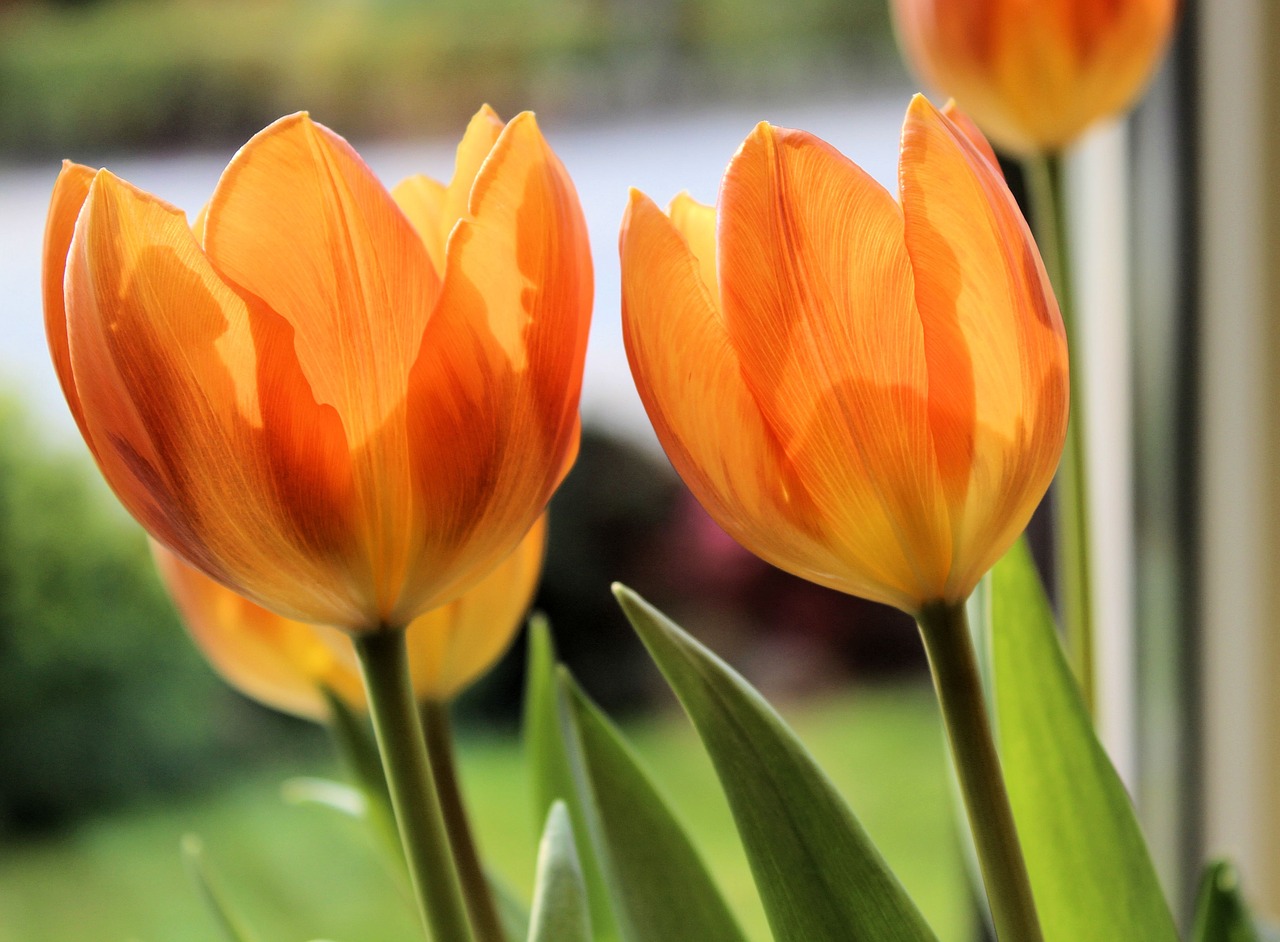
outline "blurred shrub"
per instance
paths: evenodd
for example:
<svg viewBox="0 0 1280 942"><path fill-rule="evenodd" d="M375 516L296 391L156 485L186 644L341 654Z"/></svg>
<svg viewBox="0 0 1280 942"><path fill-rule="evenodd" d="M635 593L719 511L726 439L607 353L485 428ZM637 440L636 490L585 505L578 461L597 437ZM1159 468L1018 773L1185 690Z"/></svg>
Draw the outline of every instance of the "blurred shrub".
<svg viewBox="0 0 1280 942"><path fill-rule="evenodd" d="M294 725L275 720L225 690L197 656L180 628L156 580L141 531L120 511L81 456L54 454L41 446L14 400L0 397L0 832L54 826L86 811L115 805L137 797L201 785L219 777L248 754L294 742Z"/></svg>
<svg viewBox="0 0 1280 942"><path fill-rule="evenodd" d="M460 0L361 0L106 0L86 4L0 3L0 154L60 155L146 145L201 144L242 139L282 114L302 109L354 136L422 134L445 129L451 132L485 100L507 114L532 106L542 113L589 117L630 105L662 105L710 94L775 89L782 75L809 87L822 86L825 73L842 68L870 73L893 61L883 0Z"/></svg>

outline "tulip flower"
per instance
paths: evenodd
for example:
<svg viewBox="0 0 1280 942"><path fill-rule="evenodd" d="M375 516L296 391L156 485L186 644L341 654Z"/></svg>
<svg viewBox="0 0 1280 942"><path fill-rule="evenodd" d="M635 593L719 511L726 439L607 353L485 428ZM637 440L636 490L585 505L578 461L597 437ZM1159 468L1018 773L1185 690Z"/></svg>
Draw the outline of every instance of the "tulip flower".
<svg viewBox="0 0 1280 942"><path fill-rule="evenodd" d="M281 711L320 721L327 712L322 686L354 707L364 707L365 699L354 649L348 636L333 628L295 621L265 609L204 575L152 540L152 550L160 575L194 641L215 669L236 688L252 698ZM543 516L508 558L460 597L411 621L406 633L413 686L419 701L449 701L487 671L509 647L532 601L540 573L546 538L546 524Z"/></svg>
<svg viewBox="0 0 1280 942"><path fill-rule="evenodd" d="M325 687L348 703L363 704L364 696L354 652L346 635L333 628L295 621L269 611L206 576L153 540L150 545L157 569L192 639L218 674L239 691L273 709L322 722L329 712L323 692Z"/></svg>
<svg viewBox="0 0 1280 942"><path fill-rule="evenodd" d="M923 80L946 95L952 96L1000 146L1019 154L1060 150L1081 135L1092 123L1126 110L1140 94L1154 71L1172 31L1176 0L894 0L892 7L899 37L907 59Z"/></svg>
<svg viewBox="0 0 1280 942"><path fill-rule="evenodd" d="M458 597L512 552L540 515L577 452L577 407L592 295L592 275L585 224L572 183L528 112L504 125L487 107L473 119L459 148L456 172L448 185L417 177L388 193L346 141L302 113L281 119L251 139L229 164L193 230L179 210L103 171L66 163L53 192L44 250L45 317L53 360L72 413L109 486L154 538L208 576L281 615L361 633L399 627Z"/></svg>
<svg viewBox="0 0 1280 942"><path fill-rule="evenodd" d="M917 95L903 127L899 173L901 204L857 166L811 134L760 124L728 165L716 209L680 195L665 214L640 192L633 192L621 234L624 336L635 381L654 428L675 468L716 521L739 542L774 565L822 585L896 606L914 615L935 604L960 604L1021 531L1054 475L1067 422L1067 356L1062 323L1036 247L997 167L960 127Z"/></svg>

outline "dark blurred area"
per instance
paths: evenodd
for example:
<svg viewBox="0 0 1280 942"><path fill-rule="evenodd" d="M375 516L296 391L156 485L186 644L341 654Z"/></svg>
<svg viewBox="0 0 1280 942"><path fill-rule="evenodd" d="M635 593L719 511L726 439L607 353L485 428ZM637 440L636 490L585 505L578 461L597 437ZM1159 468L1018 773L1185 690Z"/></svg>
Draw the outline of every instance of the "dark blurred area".
<svg viewBox="0 0 1280 942"><path fill-rule="evenodd" d="M288 757L324 743L306 724L263 711L225 689L188 642L157 580L141 530L126 516L80 453L57 453L45 447L15 398L0 398L0 834L60 826L85 813L165 793L216 786L240 763L255 757Z"/></svg>
<svg viewBox="0 0 1280 942"><path fill-rule="evenodd" d="M9 0L0 0L0 158L29 158L145 147L181 147L242 141L278 116L303 108L355 138L421 136L458 127L483 99L506 115L529 107L562 123L715 99L792 96L837 85L851 76L900 75L883 0L477 0Z"/></svg>
<svg viewBox="0 0 1280 942"><path fill-rule="evenodd" d="M173 793L216 787L252 761L285 761L325 750L318 728L261 709L224 686L195 654L158 584L141 532L115 503L81 455L44 449L15 399L0 400L0 833L28 832L66 825L85 813ZM662 458L602 431L586 429L577 463L553 501L548 558L536 605L550 617L559 651L587 689L612 712L634 713L669 697L609 591L615 579L634 587L747 673L770 696L781 697L855 677L879 677L923 666L913 626L898 613L788 577L739 548L701 510ZM460 712L465 723L516 725L524 648L519 643L494 672L464 697Z"/></svg>

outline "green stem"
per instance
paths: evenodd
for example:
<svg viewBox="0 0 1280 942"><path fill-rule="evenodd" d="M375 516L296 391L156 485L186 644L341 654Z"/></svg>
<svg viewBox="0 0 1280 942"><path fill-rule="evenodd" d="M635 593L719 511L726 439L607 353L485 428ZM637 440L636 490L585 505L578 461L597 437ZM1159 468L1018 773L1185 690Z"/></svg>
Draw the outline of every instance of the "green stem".
<svg viewBox="0 0 1280 942"><path fill-rule="evenodd" d="M422 717L428 758L440 803L444 821L477 942L507 942L501 923L492 891L480 858L467 815L460 787L448 703L428 700L422 706Z"/></svg>
<svg viewBox="0 0 1280 942"><path fill-rule="evenodd" d="M1055 529L1059 595L1067 647L1085 704L1091 713L1095 710L1094 623L1092 578L1089 568L1089 500L1085 429L1084 385L1081 373L1082 349L1074 297L1062 154L1053 153L1026 158L1023 163L1032 209L1032 222L1045 266L1057 296L1067 336L1069 355L1070 415L1056 492L1057 510Z"/></svg>
<svg viewBox="0 0 1280 942"><path fill-rule="evenodd" d="M356 635L355 643L367 689L371 716L411 878L428 938L436 942L472 942L471 934L426 752L409 670L404 631L383 629Z"/></svg>
<svg viewBox="0 0 1280 942"><path fill-rule="evenodd" d="M991 728L964 606L936 603L925 607L917 618L926 649L974 839L996 933L1003 942L1044 942Z"/></svg>

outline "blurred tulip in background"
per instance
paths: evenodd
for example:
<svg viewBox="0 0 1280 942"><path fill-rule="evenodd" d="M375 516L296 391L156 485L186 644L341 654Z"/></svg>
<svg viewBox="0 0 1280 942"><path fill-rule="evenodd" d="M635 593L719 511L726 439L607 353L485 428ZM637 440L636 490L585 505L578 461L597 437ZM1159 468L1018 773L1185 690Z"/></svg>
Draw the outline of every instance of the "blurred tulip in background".
<svg viewBox="0 0 1280 942"><path fill-rule="evenodd" d="M152 549L160 575L194 641L218 672L244 694L278 710L320 721L328 714L323 687L354 707L364 707L365 697L351 640L335 628L294 621L269 611L212 580L152 540ZM450 701L491 667L510 646L532 602L545 553L546 521L541 517L514 552L461 597L412 621L406 633L415 692L422 701Z"/></svg>
<svg viewBox="0 0 1280 942"><path fill-rule="evenodd" d="M1091 124L1128 109L1147 85L1171 35L1176 5L1174 0L892 0L898 36L910 65L930 87L955 99L999 146L1019 154L1060 150L1080 136Z"/></svg>

